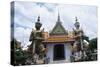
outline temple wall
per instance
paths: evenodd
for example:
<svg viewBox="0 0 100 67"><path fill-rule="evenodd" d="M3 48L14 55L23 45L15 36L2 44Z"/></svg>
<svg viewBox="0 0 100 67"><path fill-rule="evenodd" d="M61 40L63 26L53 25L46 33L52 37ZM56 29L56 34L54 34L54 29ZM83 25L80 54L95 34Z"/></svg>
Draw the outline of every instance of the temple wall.
<svg viewBox="0 0 100 67"><path fill-rule="evenodd" d="M64 52L65 56L65 60L66 62L70 62L71 51L70 44L71 43L68 43L64 44L64 50L65 54ZM48 44L47 47L48 51L46 55L48 55L46 56L50 58L50 63L53 63L53 54L54 48L53 50L54 46L55 45L57 44Z"/></svg>
<svg viewBox="0 0 100 67"><path fill-rule="evenodd" d="M71 50L70 45L71 47L70 43L66 43L68 44L64 44L65 53L65 57L67 62L70 62Z"/></svg>
<svg viewBox="0 0 100 67"><path fill-rule="evenodd" d="M50 58L50 62L53 62L53 44L48 44L47 47L48 51L46 55L47 55L47 58Z"/></svg>

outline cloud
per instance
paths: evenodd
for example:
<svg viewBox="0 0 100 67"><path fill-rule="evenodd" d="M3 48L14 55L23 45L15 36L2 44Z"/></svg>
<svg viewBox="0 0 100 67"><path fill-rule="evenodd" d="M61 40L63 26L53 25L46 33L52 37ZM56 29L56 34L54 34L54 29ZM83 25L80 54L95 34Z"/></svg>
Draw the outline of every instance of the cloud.
<svg viewBox="0 0 100 67"><path fill-rule="evenodd" d="M28 42L29 44L29 39L31 31L32 30L28 28L18 27L14 29L14 35L16 39L22 43L22 46L29 45Z"/></svg>
<svg viewBox="0 0 100 67"><path fill-rule="evenodd" d="M93 6L89 6L75 5L55 4L41 3L27 2L23 1L25 2L21 1L20 3L20 1L16 1L14 7L14 24L15 28L14 26L15 38L23 43L22 44L22 45L25 44L25 46L29 43L29 39L28 41L30 34L30 33L32 29L33 28L34 28L36 20L37 22L37 17L40 15L41 22L43 26L42 27L42 28L46 29L44 30L49 32L54 26L57 20L58 12L59 10L60 17L62 24L65 28L66 30L71 31L74 27L75 20L75 16L79 17L78 18L79 23L80 22L81 27L87 36L89 36L89 38L97 37L97 24L98 26L97 21L97 7Z"/></svg>

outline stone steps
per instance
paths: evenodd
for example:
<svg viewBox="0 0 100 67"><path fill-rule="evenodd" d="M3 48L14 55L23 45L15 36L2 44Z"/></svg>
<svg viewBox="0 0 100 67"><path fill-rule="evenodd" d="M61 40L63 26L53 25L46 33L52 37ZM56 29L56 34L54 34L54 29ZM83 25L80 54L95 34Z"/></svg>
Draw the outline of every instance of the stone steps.
<svg viewBox="0 0 100 67"><path fill-rule="evenodd" d="M50 62L50 64L61 63L67 63L69 61L63 60L58 60L60 61L56 61Z"/></svg>

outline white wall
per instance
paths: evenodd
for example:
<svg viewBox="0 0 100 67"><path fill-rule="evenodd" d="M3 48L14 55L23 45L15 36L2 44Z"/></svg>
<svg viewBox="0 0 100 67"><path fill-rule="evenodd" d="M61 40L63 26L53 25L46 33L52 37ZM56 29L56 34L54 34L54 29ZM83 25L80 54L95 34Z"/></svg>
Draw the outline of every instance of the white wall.
<svg viewBox="0 0 100 67"><path fill-rule="evenodd" d="M48 51L46 55L48 55L46 56L50 58L50 62L53 62L53 48L54 44L48 44L47 47Z"/></svg>
<svg viewBox="0 0 100 67"><path fill-rule="evenodd" d="M65 57L67 62L70 62L71 50L70 46L72 46L68 43L66 44L64 44L65 53Z"/></svg>

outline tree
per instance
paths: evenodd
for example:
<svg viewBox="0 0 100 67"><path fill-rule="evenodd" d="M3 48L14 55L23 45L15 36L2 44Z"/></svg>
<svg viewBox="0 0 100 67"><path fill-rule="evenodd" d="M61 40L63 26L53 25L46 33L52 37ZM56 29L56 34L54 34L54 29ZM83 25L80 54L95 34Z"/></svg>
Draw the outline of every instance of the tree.
<svg viewBox="0 0 100 67"><path fill-rule="evenodd" d="M26 57L23 50L22 50L21 46L21 42L20 42L15 39L14 38L11 42L11 64L15 65L24 64L25 64Z"/></svg>
<svg viewBox="0 0 100 67"><path fill-rule="evenodd" d="M90 47L91 51L97 50L97 38L94 38L90 40Z"/></svg>
<svg viewBox="0 0 100 67"><path fill-rule="evenodd" d="M92 61L93 60L97 60L97 38L94 38L90 40L90 49L92 53L91 54Z"/></svg>

